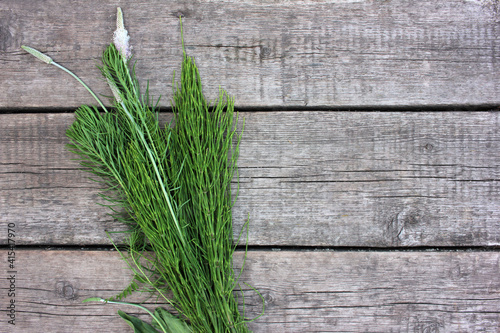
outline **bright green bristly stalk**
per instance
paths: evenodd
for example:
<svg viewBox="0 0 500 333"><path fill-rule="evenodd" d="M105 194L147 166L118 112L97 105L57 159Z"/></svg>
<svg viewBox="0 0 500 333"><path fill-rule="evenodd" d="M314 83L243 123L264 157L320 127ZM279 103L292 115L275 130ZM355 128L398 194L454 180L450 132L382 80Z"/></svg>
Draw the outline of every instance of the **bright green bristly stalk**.
<svg viewBox="0 0 500 333"><path fill-rule="evenodd" d="M175 126L172 130L169 161L171 166L169 170L172 179L179 175L178 184L179 188L175 195L177 202L185 202L178 214L188 223L185 230L191 243L190 251L196 260L188 273L193 283L188 284L190 290L183 300L182 310L191 320L192 326L196 331L209 332L243 332L247 331L239 312L233 294L233 290L237 284L233 271L232 258L234 250L231 208L232 204L230 185L235 172L240 136L236 132L234 120L234 103L222 90L216 104L211 108L203 96L199 73L193 59L184 54L180 83L177 87L174 96L174 104Z"/></svg>
<svg viewBox="0 0 500 333"><path fill-rule="evenodd" d="M124 256L135 273L135 280L122 296L138 288L138 284L145 284L149 290L154 290L178 310L193 332L248 332L247 327L234 295L238 282L233 270L232 256L235 248L233 242L231 181L235 172L241 135L237 133L233 102L222 90L217 102L212 106L204 99L199 73L193 60L184 53L180 82L174 89L173 107L175 127L160 128L156 107L151 107L147 90L144 98L140 94L134 70L129 70L114 45L110 45L103 54L101 72L117 94L114 112L100 114L97 109L82 105L76 112L76 120L68 130L72 151L82 156L82 164L98 177L110 190L102 194L110 203L110 207L118 212L124 209L127 216L115 215L131 226L129 254ZM169 331L162 327L157 327L165 332Z"/></svg>

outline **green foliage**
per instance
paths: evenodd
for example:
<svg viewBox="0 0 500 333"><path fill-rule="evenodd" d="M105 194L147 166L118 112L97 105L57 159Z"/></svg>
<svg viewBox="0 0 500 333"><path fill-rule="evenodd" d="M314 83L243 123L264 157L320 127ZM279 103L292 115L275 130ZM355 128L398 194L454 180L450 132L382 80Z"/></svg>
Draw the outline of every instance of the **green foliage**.
<svg viewBox="0 0 500 333"><path fill-rule="evenodd" d="M118 311L118 314L134 329L134 333L158 333L157 329L163 331L167 333L190 333L192 332L188 325L183 321L177 317L171 314L163 308L158 307L155 311L153 317L153 321L152 325L148 324L141 320L122 311Z"/></svg>
<svg viewBox="0 0 500 333"><path fill-rule="evenodd" d="M235 173L241 136L236 129L238 120L234 113L234 103L222 89L218 100L212 106L203 96L200 76L193 59L184 53L180 81L175 87L173 100L174 126L159 127L157 107L151 106L148 92L141 96L134 70L129 71L129 63L123 60L113 44L103 54L100 70L114 91L115 97L114 111L101 114L95 107L82 106L76 112L75 121L66 132L71 141L70 149L81 157L81 163L105 188L101 196L107 200L114 216L130 225L129 243L123 256L134 273L134 281L115 299L121 299L139 289L139 284L146 285L145 290L154 291L181 314L181 320L157 309L154 326L164 331L181 332L187 331L202 332L248 332L246 322L240 313L234 293L239 284L233 270L232 256L235 248L233 242L231 181ZM157 332L154 328L120 311L120 315L137 332Z"/></svg>
<svg viewBox="0 0 500 333"><path fill-rule="evenodd" d="M162 128L158 121L158 100L153 107L147 88L145 94L141 95L134 65L131 69L127 51L123 56L114 45L109 45L103 53L101 72L113 92L114 110L108 110L87 85L73 73L41 52L26 46L21 47L39 59L68 73L81 83L97 101L105 113L100 113L97 108L84 105L76 110L74 123L67 130L70 151L78 155L82 166L94 176L94 180L102 184L101 198L105 199L113 217L129 226L127 247L119 252L134 274L132 281L121 293L109 299L89 298L83 302L95 301L136 306L153 316L152 326L119 310L119 314L136 332L153 333L159 329L164 332L248 332L247 322L239 311L234 292L239 286L239 276L234 275L232 259L235 248L233 243L231 182L235 174L241 136L237 131L238 117L234 114L234 101L222 90L214 103L209 103L204 97L199 73L193 59L186 55L184 47L180 83L174 85L173 110L175 127L170 124ZM137 291L154 292L181 314L177 318L159 307L154 313L140 305L118 301ZM122 10L118 7L116 41L121 49L129 50L127 31L123 27Z"/></svg>
<svg viewBox="0 0 500 333"><path fill-rule="evenodd" d="M147 323L133 316L128 315L128 314L120 310L118 310L118 315L124 319L127 323L128 325L134 329L134 333L159 333L154 327Z"/></svg>
<svg viewBox="0 0 500 333"><path fill-rule="evenodd" d="M137 277L135 275L133 279L131 282L123 291L109 299L108 298L108 302L110 299L111 301L116 300L120 301L130 295L132 295L132 293L139 290L139 287L136 280Z"/></svg>
<svg viewBox="0 0 500 333"><path fill-rule="evenodd" d="M161 327L165 327L168 333L190 333L192 332L188 325L183 321L179 318L173 315L161 307L157 307L154 314L153 327L160 329Z"/></svg>

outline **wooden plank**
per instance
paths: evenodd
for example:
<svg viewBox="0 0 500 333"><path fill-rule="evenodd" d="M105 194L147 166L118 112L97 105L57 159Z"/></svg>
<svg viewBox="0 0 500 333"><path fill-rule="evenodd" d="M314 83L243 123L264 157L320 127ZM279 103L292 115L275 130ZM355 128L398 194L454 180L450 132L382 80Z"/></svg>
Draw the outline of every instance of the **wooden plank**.
<svg viewBox="0 0 500 333"><path fill-rule="evenodd" d="M98 1L72 2L56 0L30 1L5 0L0 3L0 86L0 108L48 107L73 107L94 101L72 78L54 68L43 65L20 50L22 43L38 48L74 71L98 93L110 94L94 66L105 45L110 42L114 26L116 6L122 6L138 63L137 71L144 85L148 79L154 96L164 95L163 105L169 106L173 69L179 69L181 57L178 15L184 15L185 40L188 53L196 58L209 96L216 97L220 85L236 97L237 105L241 107L250 106L345 106L498 105L500 101L499 35L497 27L499 16L496 2L488 0L369 1L365 0L293 1L219 1L205 0L194 2L162 1Z"/></svg>
<svg viewBox="0 0 500 333"><path fill-rule="evenodd" d="M500 154L500 114L496 112L417 112L413 113L341 112L249 112L243 114L246 122L240 157L240 195L234 210L235 231L239 230L249 214L250 218L249 244L269 246L355 246L368 247L433 246L495 246L500 244ZM107 215L107 209L96 205L98 188L77 165L65 148L66 140L64 133L74 116L70 114L12 114L0 116L0 221L17 223L18 241L23 244L110 244L104 231L119 228ZM6 236L2 233L0 240L5 244Z"/></svg>
<svg viewBox="0 0 500 333"><path fill-rule="evenodd" d="M497 332L500 328L500 279L499 274L500 256L499 252L323 252L253 251L248 253L245 270L241 280L250 283L262 293L266 302L265 315L250 325L254 332ZM141 311L123 306L80 303L87 297L110 296L126 286L131 275L116 252L84 251L61 251L17 250L15 289L16 328L7 332L128 332L127 327L115 313L119 309L137 314ZM261 299L248 289L245 293L248 317L261 312ZM4 278L0 298L2 306L2 327L8 328L5 306L10 300ZM6 251L0 251L2 272L6 271ZM235 256L235 267L241 266L242 252ZM154 307L150 300L145 305L150 308Z"/></svg>

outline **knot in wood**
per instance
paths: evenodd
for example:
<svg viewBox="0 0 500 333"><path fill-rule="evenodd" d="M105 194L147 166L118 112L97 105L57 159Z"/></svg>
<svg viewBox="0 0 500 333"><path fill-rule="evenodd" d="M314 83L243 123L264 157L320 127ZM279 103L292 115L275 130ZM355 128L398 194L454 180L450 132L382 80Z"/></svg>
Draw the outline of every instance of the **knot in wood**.
<svg viewBox="0 0 500 333"><path fill-rule="evenodd" d="M418 243L421 236L419 231L422 220L422 213L417 209L413 207L405 207L390 218L386 226L386 234L390 239L392 245L403 246L410 246Z"/></svg>
<svg viewBox="0 0 500 333"><path fill-rule="evenodd" d="M62 298L69 299L74 299L77 297L75 288L73 286L70 282L66 281L57 281L55 287L55 291L58 296Z"/></svg>
<svg viewBox="0 0 500 333"><path fill-rule="evenodd" d="M260 47L260 59L262 59L269 58L272 52L272 51L269 47L261 46Z"/></svg>
<svg viewBox="0 0 500 333"><path fill-rule="evenodd" d="M444 327L443 323L442 323L437 320L428 320L424 321L415 323L414 330L415 333L437 333L441 332L441 328L445 328Z"/></svg>
<svg viewBox="0 0 500 333"><path fill-rule="evenodd" d="M415 209L411 208L407 208L401 212L397 215L398 222L397 224L403 228L408 226L417 224L419 221L419 215L417 211Z"/></svg>
<svg viewBox="0 0 500 333"><path fill-rule="evenodd" d="M434 148L434 146L430 143L428 143L423 146L424 150L424 151L428 152L432 152Z"/></svg>
<svg viewBox="0 0 500 333"><path fill-rule="evenodd" d="M266 307L271 304L273 304L275 302L275 298L272 292L267 292L262 294Z"/></svg>

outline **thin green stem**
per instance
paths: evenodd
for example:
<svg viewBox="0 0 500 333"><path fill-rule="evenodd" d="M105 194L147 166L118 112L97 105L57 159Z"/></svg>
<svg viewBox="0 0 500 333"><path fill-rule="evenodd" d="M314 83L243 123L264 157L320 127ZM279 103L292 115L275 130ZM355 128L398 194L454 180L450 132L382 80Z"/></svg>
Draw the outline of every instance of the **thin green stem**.
<svg viewBox="0 0 500 333"><path fill-rule="evenodd" d="M141 267L140 263L132 256L132 260L137 269L142 275L142 276L148 283L150 285L160 294L160 296L164 298L170 305L178 310L176 305L157 287L155 285L144 272L144 271ZM133 254L133 252L130 253Z"/></svg>
<svg viewBox="0 0 500 333"><path fill-rule="evenodd" d="M22 45L21 48L27 52L34 56L43 62L47 64L50 64L55 66L61 69L69 74L76 79L79 83L83 85L87 90L96 100L105 111L105 112L109 112L108 111L101 101L99 99L87 85L77 76L72 72L63 66L55 62L52 58L45 54L33 48L28 46Z"/></svg>
<svg viewBox="0 0 500 333"><path fill-rule="evenodd" d="M49 64L51 64L61 69L69 74L77 80L80 84L84 86L87 90L94 98L104 110L106 112L108 112L107 108L104 105L100 100L86 84L77 76L72 72L63 66L53 61Z"/></svg>
<svg viewBox="0 0 500 333"><path fill-rule="evenodd" d="M121 105L127 115L137 131L143 144L147 151L159 183L161 185L161 189L166 201L171 215L173 219L183 245L186 245L184 237L181 230L176 216L174 212L171 204L170 199L166 191L164 183L158 169L157 164L153 156L150 148L144 136L144 134L140 128L134 120L131 114L130 114L123 101L122 100Z"/></svg>

